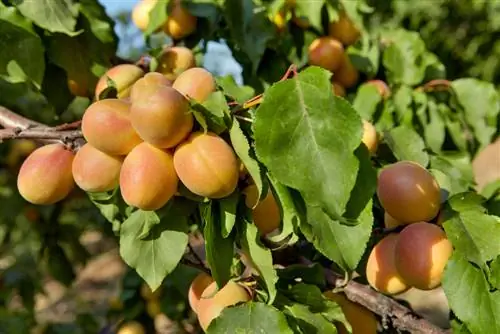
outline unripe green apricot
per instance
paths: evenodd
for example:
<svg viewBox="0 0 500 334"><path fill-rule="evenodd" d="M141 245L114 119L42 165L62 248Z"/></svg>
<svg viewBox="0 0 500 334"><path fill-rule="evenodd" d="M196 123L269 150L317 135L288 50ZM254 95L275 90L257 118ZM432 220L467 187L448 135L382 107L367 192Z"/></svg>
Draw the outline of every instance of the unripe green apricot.
<svg viewBox="0 0 500 334"><path fill-rule="evenodd" d="M130 121L130 103L117 99L107 99L95 102L87 108L82 118L81 126L83 135L87 142L99 150L111 155L125 155L131 151L135 146L142 142L142 140L133 128Z"/></svg>
<svg viewBox="0 0 500 334"><path fill-rule="evenodd" d="M168 17L163 29L165 33L175 40L181 39L191 34L196 30L197 24L197 17L192 15L188 10L183 7L180 0L172 0L169 4L168 13Z"/></svg>
<svg viewBox="0 0 500 334"><path fill-rule="evenodd" d="M34 204L43 205L47 205L56 203L68 196L73 189L75 185L72 174L72 163L75 155L62 144L49 144L36 149L25 159L19 171L17 181L17 185L19 192L24 199Z"/></svg>
<svg viewBox="0 0 500 334"><path fill-rule="evenodd" d="M211 198L222 198L231 194L236 188L239 177L239 164L236 156L231 146L214 133L194 132L187 139L176 148L174 155L174 164L177 174L184 185L192 192L200 196Z"/></svg>
<svg viewBox="0 0 500 334"><path fill-rule="evenodd" d="M81 147L76 154L72 166L72 171L75 182L82 190L89 192L103 192L115 189L119 184L119 177L121 166L124 158L120 156L112 156L98 150L89 144L87 143Z"/></svg>
<svg viewBox="0 0 500 334"><path fill-rule="evenodd" d="M192 113L189 112L189 102L185 97L172 87L164 86L157 86L153 87L145 85L141 91L134 89L135 94L132 103L130 115L131 124L135 130L143 140L151 144L160 148L171 148L179 144L191 132L194 122Z"/></svg>
<svg viewBox="0 0 500 334"><path fill-rule="evenodd" d="M128 205L136 207L143 210L157 210L164 206L172 197L176 193L178 184L178 178L175 172L171 153L153 146L148 143L144 142L135 147L126 157L123 163L120 174L120 188L123 199Z"/></svg>
<svg viewBox="0 0 500 334"><path fill-rule="evenodd" d="M216 89L216 85L215 80L212 74L208 71L203 68L198 67L194 67L187 70L180 74L174 82L172 87L177 90L185 96L193 99L202 104Z"/></svg>
<svg viewBox="0 0 500 334"><path fill-rule="evenodd" d="M114 67L108 70L99 80L96 86L95 91L95 99L99 101L99 96L105 89L109 87L108 82L108 78L113 81L116 89L118 98L124 98L129 96L132 85L140 78L144 75L144 71L136 65L130 64L122 64Z"/></svg>
<svg viewBox="0 0 500 334"><path fill-rule="evenodd" d="M157 71L163 74L168 79L173 81L182 73L188 69L192 68L196 66L195 58L193 52L188 48L181 46L176 46L172 47L169 47L164 50L159 57L158 62L158 66Z"/></svg>
<svg viewBox="0 0 500 334"><path fill-rule="evenodd" d="M308 58L309 64L314 66L318 66L333 72L337 71L341 65L343 60L344 52L344 48L341 43L337 40L331 37L321 37L314 40L310 45L308 51ZM341 85L343 84L339 82Z"/></svg>

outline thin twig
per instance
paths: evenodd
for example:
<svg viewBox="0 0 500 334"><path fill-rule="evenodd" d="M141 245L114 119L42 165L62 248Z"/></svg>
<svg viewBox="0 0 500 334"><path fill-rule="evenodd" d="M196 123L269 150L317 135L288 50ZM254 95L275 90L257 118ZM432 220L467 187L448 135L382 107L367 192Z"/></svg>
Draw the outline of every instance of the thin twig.
<svg viewBox="0 0 500 334"><path fill-rule="evenodd" d="M32 120L31 120L20 115L6 108L7 107L0 106L0 126L7 128L15 128L26 129L32 127L42 127L47 126L43 124Z"/></svg>
<svg viewBox="0 0 500 334"><path fill-rule="evenodd" d="M0 129L0 141L8 139L44 139L59 140L65 142L72 141L83 137L81 130L58 131L51 128L46 128L36 127L38 128L26 129L16 128Z"/></svg>

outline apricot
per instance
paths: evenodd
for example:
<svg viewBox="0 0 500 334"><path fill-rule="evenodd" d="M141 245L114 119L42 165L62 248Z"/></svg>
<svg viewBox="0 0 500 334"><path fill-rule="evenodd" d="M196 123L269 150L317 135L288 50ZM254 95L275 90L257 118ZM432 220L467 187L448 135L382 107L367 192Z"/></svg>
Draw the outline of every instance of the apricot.
<svg viewBox="0 0 500 334"><path fill-rule="evenodd" d="M307 17L300 17L293 14L292 17L292 22L297 26L300 28L304 29L308 29L310 27L310 23Z"/></svg>
<svg viewBox="0 0 500 334"><path fill-rule="evenodd" d="M193 99L202 104L216 89L216 84L213 76L210 72L203 68L198 67L194 67L185 71L177 77L173 84L173 87L185 96Z"/></svg>
<svg viewBox="0 0 500 334"><path fill-rule="evenodd" d="M231 194L236 188L239 177L239 164L236 156L231 146L218 136L211 132L195 132L190 135L187 140L178 146L174 154L174 164L177 174L182 182L191 192L200 196L217 199L225 197Z"/></svg>
<svg viewBox="0 0 500 334"><path fill-rule="evenodd" d="M386 99L390 96L391 92L390 89L385 82L381 80L376 79L374 80L370 80L365 83L376 87L378 90L380 95L385 99Z"/></svg>
<svg viewBox="0 0 500 334"><path fill-rule="evenodd" d="M321 67L330 71L334 72L338 70L342 63L343 58L344 54L344 48L342 44L337 40L331 37L321 37L314 40L310 45L308 49L308 60L310 65L317 66Z"/></svg>
<svg viewBox="0 0 500 334"><path fill-rule="evenodd" d="M146 30L149 24L149 19L150 21L149 15L151 11L155 6L158 0L141 0L134 6L131 15L132 21L136 26L136 27L142 31Z"/></svg>
<svg viewBox="0 0 500 334"><path fill-rule="evenodd" d="M362 141L368 149L368 150L372 155L376 153L378 146L378 135L376 130L374 126L369 122L365 120L362 120L363 124L363 132Z"/></svg>
<svg viewBox="0 0 500 334"><path fill-rule="evenodd" d="M111 68L101 77L97 83L95 90L95 99L99 101L99 96L105 89L109 87L108 80L111 79L114 83L114 85L117 91L117 98L124 98L129 96L132 85L145 74L143 70L139 67L135 65L131 64L122 64Z"/></svg>
<svg viewBox="0 0 500 334"><path fill-rule="evenodd" d="M131 106L130 119L132 125L135 130L143 140L151 144L160 148L170 148L179 144L191 132L194 123L192 113L189 112L189 102L178 91L171 87L165 86L159 86L153 87L144 85L141 90L134 90L135 95Z"/></svg>
<svg viewBox="0 0 500 334"><path fill-rule="evenodd" d="M418 222L407 226L400 232L399 237L395 245L395 264L399 274L407 283L420 290L432 290L440 285L443 272L448 261L452 254L453 248L445 233L439 226L425 222Z"/></svg>
<svg viewBox="0 0 500 334"><path fill-rule="evenodd" d="M104 99L106 100L96 101L87 108L82 118L81 126L83 135L87 142L97 149L111 155L126 155L137 145L142 142L142 140L131 125L130 118L130 103L117 99Z"/></svg>
<svg viewBox="0 0 500 334"><path fill-rule="evenodd" d="M331 291L327 291L323 293L325 297L336 302L341 308L347 320L350 324L352 328L352 334L375 334L377 331L377 320L374 314L364 307L347 299L344 294L338 293L334 293ZM347 334L348 332L344 324L340 322L336 322L335 325L337 328L339 334Z"/></svg>
<svg viewBox="0 0 500 334"><path fill-rule="evenodd" d="M173 82L160 73L156 72L150 72L133 84L131 88L130 95L130 102L147 99L149 95L150 95L157 90L162 86L166 86L171 87Z"/></svg>
<svg viewBox="0 0 500 334"><path fill-rule="evenodd" d="M338 40L343 44L347 46L355 43L360 37L360 32L354 23L345 13L341 13L338 21L331 22L329 25L329 35L334 38Z"/></svg>
<svg viewBox="0 0 500 334"><path fill-rule="evenodd" d="M359 73L355 66L352 63L348 55L344 54L342 58L341 63L338 69L334 74L334 80L347 89L353 87L357 82L359 78Z"/></svg>
<svg viewBox="0 0 500 334"><path fill-rule="evenodd" d="M74 157L74 153L61 144L49 144L36 149L25 159L19 170L17 181L17 186L20 194L24 199L33 204L42 205L47 205L56 203L68 196L73 189L75 185L72 174L72 164Z"/></svg>
<svg viewBox="0 0 500 334"><path fill-rule="evenodd" d="M394 228L404 224L395 219L386 212L384 214L384 224L386 228Z"/></svg>
<svg viewBox="0 0 500 334"><path fill-rule="evenodd" d="M402 223L411 223L421 221L429 221L436 217L439 211L441 198L440 189L438 183L432 174L416 162L408 161L400 161L383 168L378 177L377 193L380 203L387 213Z"/></svg>
<svg viewBox="0 0 500 334"><path fill-rule="evenodd" d="M36 207L32 206L28 206L24 208L23 213L27 220L33 223L38 222L40 218L40 212Z"/></svg>
<svg viewBox="0 0 500 334"><path fill-rule="evenodd" d="M86 83L84 82L73 79L69 79L67 80L68 88L69 90L72 95L82 97L87 97L88 95L88 88Z"/></svg>
<svg viewBox="0 0 500 334"><path fill-rule="evenodd" d="M335 95L337 96L344 97L346 94L345 88L336 82L332 82L332 89Z"/></svg>
<svg viewBox="0 0 500 334"><path fill-rule="evenodd" d="M25 158L34 151L38 147L35 141L27 139L16 139L12 141L12 144L6 157L5 156L5 161L8 166L13 169L17 169Z"/></svg>
<svg viewBox="0 0 500 334"><path fill-rule="evenodd" d="M133 206L143 210L147 210L152 211L157 210L164 206L172 197L176 193L178 184L178 178L175 172L171 153L153 146L148 143L144 142L135 147L127 156L123 163L120 174L120 188L123 199L129 206Z"/></svg>
<svg viewBox="0 0 500 334"><path fill-rule="evenodd" d="M246 302L251 300L251 297L245 287L233 281L230 281L218 291L216 282L212 282L204 291L198 303L197 310L198 308L198 320L203 330L206 331L213 319L217 318L226 307L232 306L242 302Z"/></svg>
<svg viewBox="0 0 500 334"><path fill-rule="evenodd" d="M75 182L81 189L87 192L103 192L115 189L119 184L119 176L123 158L119 156L112 156L100 151L87 143L88 144L83 145L76 154L72 166L72 171Z"/></svg>
<svg viewBox="0 0 500 334"><path fill-rule="evenodd" d="M154 319L156 316L162 313L161 308L161 304L159 300L155 299L151 299L146 302L146 311L149 316Z"/></svg>
<svg viewBox="0 0 500 334"><path fill-rule="evenodd" d="M258 200L258 188L254 185L249 185L243 192L245 195L245 203L248 208L252 208L252 214L253 220L260 233L265 235L279 228L281 224L281 216L280 209L270 188L265 198L254 207Z"/></svg>
<svg viewBox="0 0 500 334"><path fill-rule="evenodd" d="M121 326L117 332L117 334L146 334L146 330L142 324L136 321L128 321Z"/></svg>
<svg viewBox="0 0 500 334"><path fill-rule="evenodd" d="M396 268L395 261L395 250L396 244L399 238L399 235L395 233L391 233L378 242L372 249L367 262L366 269L366 277L368 282L371 287L380 292L385 294L392 295L401 293L409 289L409 285L405 281L400 275Z"/></svg>
<svg viewBox="0 0 500 334"><path fill-rule="evenodd" d="M192 282L189 288L188 293L188 301L191 308L195 313L198 313L198 304L203 292L210 284L214 282L213 278L209 275L203 272L198 274Z"/></svg>
<svg viewBox="0 0 500 334"><path fill-rule="evenodd" d="M271 20L274 24L279 32L283 31L286 26L286 11L282 9L283 10L278 11Z"/></svg>
<svg viewBox="0 0 500 334"><path fill-rule="evenodd" d="M180 0L172 0L168 6L168 17L163 29L165 33L175 40L181 39L195 32L197 24L197 17L190 14L188 10L183 7Z"/></svg>
<svg viewBox="0 0 500 334"><path fill-rule="evenodd" d="M158 66L157 71L161 73L168 79L173 81L182 73L188 69L195 67L196 63L194 55L191 49L181 46L167 47L161 54L158 59Z"/></svg>

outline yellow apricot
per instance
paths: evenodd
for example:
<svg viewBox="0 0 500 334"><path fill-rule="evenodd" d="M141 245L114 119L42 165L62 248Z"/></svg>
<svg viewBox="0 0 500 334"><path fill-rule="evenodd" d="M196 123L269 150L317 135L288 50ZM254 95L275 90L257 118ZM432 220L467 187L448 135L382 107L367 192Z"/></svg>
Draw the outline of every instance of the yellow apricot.
<svg viewBox="0 0 500 334"><path fill-rule="evenodd" d="M192 192L197 195L216 199L225 197L233 193L237 186L239 175L239 166L238 161L232 147L221 138L215 134L210 132L205 133L201 132L195 132L190 135L187 140L177 147L174 154L174 164L177 174L184 185Z"/></svg>
<svg viewBox="0 0 500 334"><path fill-rule="evenodd" d="M279 206L275 199L271 189L268 189L266 196L252 211L252 215L254 223L260 232L260 233L265 235L272 232L281 226L281 215ZM248 208L253 208L258 200L258 188L254 185L249 185L243 192L245 195L245 203Z"/></svg>
<svg viewBox="0 0 500 334"><path fill-rule="evenodd" d="M341 14L338 20L330 23L329 26L329 35L334 38L335 38L341 42L345 45L349 45L353 44L358 40L360 36L360 32L354 23L345 13L341 13Z"/></svg>
<svg viewBox="0 0 500 334"><path fill-rule="evenodd" d="M75 185L72 174L72 163L75 155L62 144L49 144L36 149L26 158L21 166L18 174L17 183L18 190L20 194L24 199L33 204L44 205L53 204L67 197L74 188Z"/></svg>
<svg viewBox="0 0 500 334"><path fill-rule="evenodd" d="M400 233L399 238L395 246L395 264L399 274L409 284L420 290L432 290L440 285L443 272L447 263L453 252L453 248L445 233L439 226L425 222L418 222L406 226Z"/></svg>
<svg viewBox="0 0 500 334"><path fill-rule="evenodd" d="M130 103L117 99L107 99L96 101L87 108L82 118L81 126L83 135L87 142L97 149L111 155L125 155L131 151L135 146L142 142L142 140L133 128L130 121Z"/></svg>
<svg viewBox="0 0 500 334"><path fill-rule="evenodd" d="M178 184L178 179L174 169L172 156L170 152L155 147L145 142L143 142L135 147L127 156L124 160L120 174L120 188L123 199L128 205L136 207L143 210L157 210L164 206L172 197L176 193Z"/></svg>
<svg viewBox="0 0 500 334"><path fill-rule="evenodd" d="M131 124L135 130L143 140L151 144L160 148L171 148L179 144L191 131L194 123L192 113L189 112L189 103L174 87L162 86L148 87L144 86L142 91L134 90L137 96L132 102L130 116Z"/></svg>
<svg viewBox="0 0 500 334"><path fill-rule="evenodd" d="M341 60L341 63L338 69L334 74L334 80L347 89L353 87L357 82L359 78L359 73L355 66L352 63L348 55L344 54Z"/></svg>
<svg viewBox="0 0 500 334"><path fill-rule="evenodd" d="M192 68L196 66L195 58L193 52L188 48L181 46L167 47L161 54L158 59L158 66L157 71L163 74L168 79L173 81L182 73L188 69Z"/></svg>
<svg viewBox="0 0 500 334"><path fill-rule="evenodd" d="M334 93L336 96L345 97L346 93L345 88L336 82L332 82L332 89Z"/></svg>
<svg viewBox="0 0 500 334"><path fill-rule="evenodd" d="M173 82L160 73L156 72L150 72L143 77L136 81L131 88L129 99L131 103L135 101L147 99L149 95L153 94L157 90L161 88L159 87L166 86L171 87Z"/></svg>
<svg viewBox="0 0 500 334"><path fill-rule="evenodd" d="M150 317L154 319L156 316L162 313L161 308L161 304L159 300L155 299L151 299L146 302L146 311Z"/></svg>
<svg viewBox="0 0 500 334"><path fill-rule="evenodd" d="M169 4L168 13L168 17L163 29L165 33L175 40L181 39L191 34L196 31L197 21L197 17L190 14L188 10L183 7L181 1L177 0L172 0Z"/></svg>
<svg viewBox="0 0 500 334"><path fill-rule="evenodd" d="M189 288L188 293L188 301L191 308L195 313L198 313L198 304L203 292L210 284L214 282L213 278L209 275L203 272L198 274L192 282Z"/></svg>
<svg viewBox="0 0 500 334"><path fill-rule="evenodd" d="M158 0L141 0L133 7L131 15L132 21L136 26L136 27L142 31L144 31L147 29L149 22L149 14L156 4Z"/></svg>
<svg viewBox="0 0 500 334"><path fill-rule="evenodd" d="M374 126L369 122L365 120L363 120L363 132L362 141L368 149L368 150L372 155L376 153L378 146L378 135L376 130Z"/></svg>
<svg viewBox="0 0 500 334"><path fill-rule="evenodd" d="M132 85L145 74L143 70L139 67L135 65L131 64L120 64L110 69L101 77L97 83L95 90L95 99L99 101L99 96L105 89L109 87L108 80L111 79L114 83L114 85L117 91L117 98L124 98L129 96Z"/></svg>
<svg viewBox="0 0 500 334"><path fill-rule="evenodd" d="M278 31L283 31L286 26L286 11L282 9L276 13L272 19L272 21L275 25Z"/></svg>
<svg viewBox="0 0 500 334"><path fill-rule="evenodd" d="M194 67L185 71L177 77L173 84L173 88L177 90L185 96L193 99L202 104L216 89L216 85L215 80L213 76L210 72L203 68L198 67Z"/></svg>
<svg viewBox="0 0 500 334"><path fill-rule="evenodd" d="M211 283L204 291L198 303L198 318L200 325L205 332L213 319L217 318L226 307L232 306L242 302L246 302L252 299L251 297L246 289L241 285L233 281L230 281L218 291L216 282Z"/></svg>
<svg viewBox="0 0 500 334"><path fill-rule="evenodd" d="M370 286L379 292L390 295L401 293L407 290L409 286L403 279L397 271L395 263L395 249L399 236L399 234L391 233L378 242L372 249L367 262L366 269L366 277Z"/></svg>
<svg viewBox="0 0 500 334"><path fill-rule="evenodd" d="M146 334L146 330L142 324L136 321L129 321L120 326L120 327L116 334Z"/></svg>
<svg viewBox="0 0 500 334"><path fill-rule="evenodd" d="M440 188L434 176L427 170L416 162L408 161L400 161L383 168L378 177L377 193L380 203L387 213L402 223L411 223L421 221L429 221L436 217L439 211L441 204L441 199Z"/></svg>
<svg viewBox="0 0 500 334"><path fill-rule="evenodd" d="M333 38L329 37L321 37L314 40L310 45L308 51L308 60L310 65L317 66L321 67L330 71L334 72L338 70L342 63L343 58L344 54L344 49L341 43L337 40Z"/></svg>
<svg viewBox="0 0 500 334"><path fill-rule="evenodd" d="M325 297L334 301L340 306L347 320L350 324L352 328L352 334L375 334L377 331L377 319L373 313L364 307L347 299L344 294L338 293L334 293L331 291L327 291L323 293ZM336 322L335 325L337 328L339 334L347 334L348 332L345 326L340 322Z"/></svg>

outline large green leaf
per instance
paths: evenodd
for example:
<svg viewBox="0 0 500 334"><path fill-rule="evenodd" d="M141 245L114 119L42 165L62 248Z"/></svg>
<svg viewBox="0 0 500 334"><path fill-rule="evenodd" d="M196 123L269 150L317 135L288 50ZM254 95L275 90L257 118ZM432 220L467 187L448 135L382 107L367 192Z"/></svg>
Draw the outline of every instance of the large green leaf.
<svg viewBox="0 0 500 334"><path fill-rule="evenodd" d="M235 81L233 76L228 75L223 77L217 77L216 79L217 83L223 90L225 94L232 98L237 102L241 104L253 97L255 93L255 91L252 87L248 86L239 86Z"/></svg>
<svg viewBox="0 0 500 334"><path fill-rule="evenodd" d="M359 115L346 101L333 95L330 80L330 72L316 67L310 67L302 72L296 77L273 85L266 91L263 102L256 112L254 127L255 142L257 155L278 181L301 192L309 205L321 205L329 215L336 218L341 216L349 199L349 195L355 184L359 163L353 151L360 145L362 133L362 125Z"/></svg>
<svg viewBox="0 0 500 334"><path fill-rule="evenodd" d="M362 118L371 121L373 114L376 112L378 104L382 101L382 97L378 89L375 85L366 83L361 85L358 89L356 96L353 102L353 106L358 112Z"/></svg>
<svg viewBox="0 0 500 334"><path fill-rule="evenodd" d="M80 0L80 11L89 23L87 28L85 27L86 32L91 31L93 36L103 45L109 45L113 51L116 51L118 42L118 38L114 29L115 27L115 21L106 14L105 7L97 0Z"/></svg>
<svg viewBox="0 0 500 334"><path fill-rule="evenodd" d="M325 4L325 0L317 0L315 1L296 1L295 12L298 17L306 17L312 27L316 28L318 31L322 31L321 13L323 5Z"/></svg>
<svg viewBox="0 0 500 334"><path fill-rule="evenodd" d="M398 160L408 160L416 162L425 167L429 164L429 157L427 153L425 144L422 138L411 128L403 125L387 131L384 135L384 139Z"/></svg>
<svg viewBox="0 0 500 334"><path fill-rule="evenodd" d="M22 14L31 20L40 27L51 32L59 32L67 35L74 36L78 34L75 30L79 9L78 5L72 0L60 0L56 1L50 0L38 0L34 1L21 1L16 5Z"/></svg>

